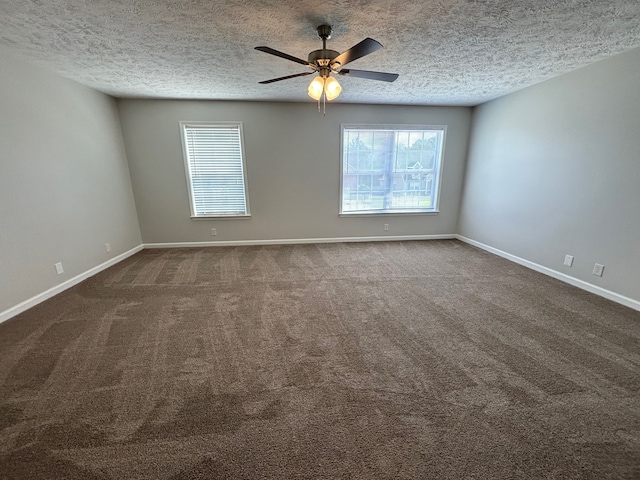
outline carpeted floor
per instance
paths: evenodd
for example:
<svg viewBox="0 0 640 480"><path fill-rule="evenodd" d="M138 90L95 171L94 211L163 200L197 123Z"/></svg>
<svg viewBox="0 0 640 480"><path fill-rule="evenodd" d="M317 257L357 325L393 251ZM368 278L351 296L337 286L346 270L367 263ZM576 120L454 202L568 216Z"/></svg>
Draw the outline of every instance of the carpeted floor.
<svg viewBox="0 0 640 480"><path fill-rule="evenodd" d="M640 313L577 289L451 239L444 241L146 250L0 325L0 478L9 479L537 479L640 479Z"/></svg>

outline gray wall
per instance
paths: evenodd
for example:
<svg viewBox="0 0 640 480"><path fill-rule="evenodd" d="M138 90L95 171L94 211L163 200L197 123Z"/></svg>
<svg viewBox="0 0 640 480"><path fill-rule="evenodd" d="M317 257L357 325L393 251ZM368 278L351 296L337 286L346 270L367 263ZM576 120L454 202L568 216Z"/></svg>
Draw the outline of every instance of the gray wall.
<svg viewBox="0 0 640 480"><path fill-rule="evenodd" d="M470 123L471 108L453 108L327 104L326 117L319 113L315 103L289 103L147 100L118 100L143 240L147 243L288 239L411 235L455 234ZM448 124L440 208L441 214L429 216L339 217L340 123ZM251 219L191 220L180 135L179 121L243 121ZM219 234L211 237L210 228L214 226ZM385 223L390 225L388 233L382 230Z"/></svg>
<svg viewBox="0 0 640 480"><path fill-rule="evenodd" d="M459 226L459 234L498 249L636 300L640 300L640 49L635 49L477 107L474 111L472 133ZM600 278L590 274L595 262L605 265L604 277ZM575 255L574 268L563 267L564 254Z"/></svg>
<svg viewBox="0 0 640 480"><path fill-rule="evenodd" d="M23 62L0 49L0 313L18 304L139 245L141 240L116 105L112 98ZM54 266L55 262L62 262L66 273L57 276ZM103 245L109 241L113 251L108 255Z"/></svg>

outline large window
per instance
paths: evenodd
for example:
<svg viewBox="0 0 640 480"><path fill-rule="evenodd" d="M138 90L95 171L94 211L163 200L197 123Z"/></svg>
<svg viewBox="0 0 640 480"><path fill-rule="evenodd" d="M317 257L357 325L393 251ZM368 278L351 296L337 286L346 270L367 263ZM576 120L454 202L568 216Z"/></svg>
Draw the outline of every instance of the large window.
<svg viewBox="0 0 640 480"><path fill-rule="evenodd" d="M410 213L426 213L438 211L438 199L444 140L446 127L347 125L342 125L341 203L340 214Z"/></svg>
<svg viewBox="0 0 640 480"><path fill-rule="evenodd" d="M242 123L227 123L205 124L181 122L181 126L188 186L191 203L191 217L214 217L249 216L243 148Z"/></svg>

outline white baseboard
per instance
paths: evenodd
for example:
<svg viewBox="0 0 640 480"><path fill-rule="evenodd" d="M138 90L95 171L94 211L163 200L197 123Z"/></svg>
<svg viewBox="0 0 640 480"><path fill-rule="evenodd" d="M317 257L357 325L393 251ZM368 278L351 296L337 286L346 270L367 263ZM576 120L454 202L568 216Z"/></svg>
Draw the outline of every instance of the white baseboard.
<svg viewBox="0 0 640 480"><path fill-rule="evenodd" d="M187 242L142 244L95 267L12 307L0 313L0 323L5 321L27 310L102 271L146 248L167 248L190 247L267 245L350 242L387 241L449 239L457 238L453 233L443 235L418 235L396 236L361 237L323 238L299 239L248 240L240 241Z"/></svg>
<svg viewBox="0 0 640 480"><path fill-rule="evenodd" d="M552 269L524 259L479 242L460 235L454 237L461 241L514 262L521 265L587 291L603 297L636 310L640 311L640 301L624 296L614 292L578 279Z"/></svg>
<svg viewBox="0 0 640 480"><path fill-rule="evenodd" d="M0 313L0 323L5 321L50 298L146 248L173 248L194 247L271 245L325 243L389 241L436 240L457 239L536 271L636 310L640 312L640 301L624 296L516 256L482 243L457 234L441 234L437 235L376 236L372 237L348 237L326 238L254 240L230 241L196 242L153 243L140 245L58 285Z"/></svg>
<svg viewBox="0 0 640 480"><path fill-rule="evenodd" d="M33 297L0 313L0 323L1 323L52 297L94 275L142 250L144 248L143 244L136 247L80 274Z"/></svg>
<svg viewBox="0 0 640 480"><path fill-rule="evenodd" d="M252 240L224 241L193 242L153 243L144 244L144 248L172 248L195 247L226 246L250 246L271 245L294 244L327 243L363 242L386 241L434 240L451 239L457 238L455 234L442 234L438 235L422 235L388 236L354 237L318 238L292 239L274 239Z"/></svg>

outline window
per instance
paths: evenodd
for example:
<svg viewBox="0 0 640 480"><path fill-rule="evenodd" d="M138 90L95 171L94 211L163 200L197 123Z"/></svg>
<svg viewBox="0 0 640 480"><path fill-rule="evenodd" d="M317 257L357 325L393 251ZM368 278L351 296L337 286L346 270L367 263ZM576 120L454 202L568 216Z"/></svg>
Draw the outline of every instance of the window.
<svg viewBox="0 0 640 480"><path fill-rule="evenodd" d="M197 124L181 122L182 136L188 187L191 203L191 217L216 217L249 216L243 148L242 123Z"/></svg>
<svg viewBox="0 0 640 480"><path fill-rule="evenodd" d="M421 213L438 212L438 204L440 177L444 140L446 127L347 125L342 125L341 201L340 214L410 213Z"/></svg>

